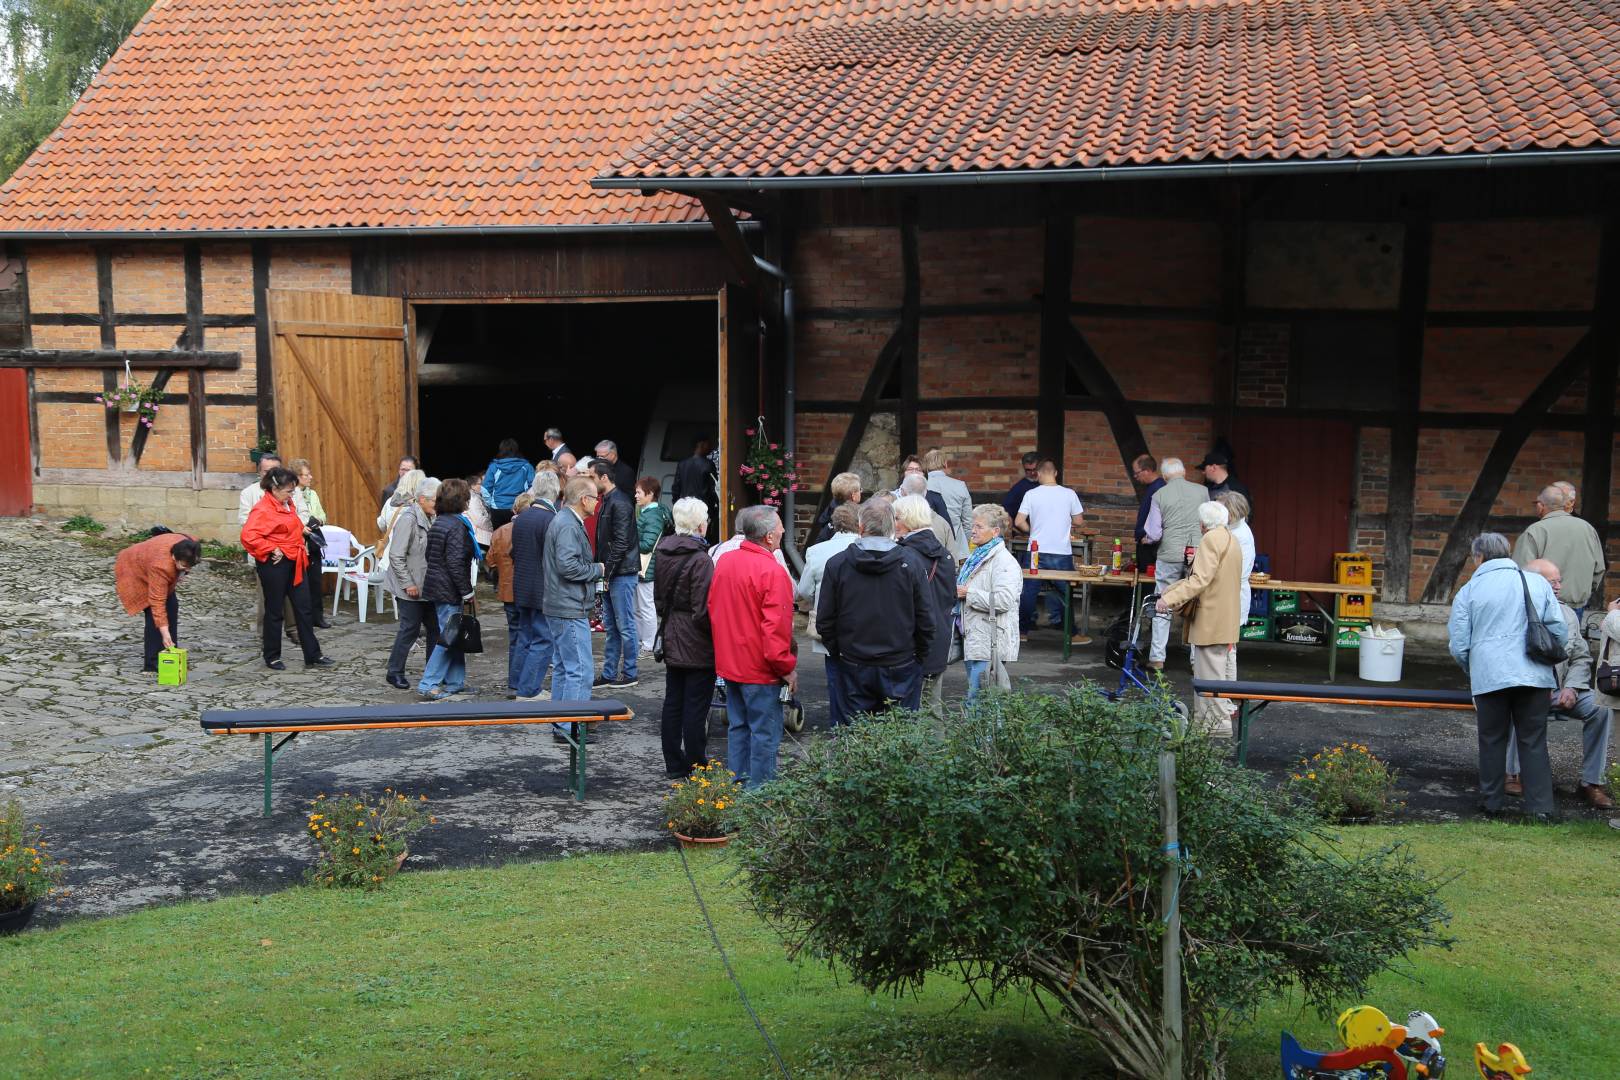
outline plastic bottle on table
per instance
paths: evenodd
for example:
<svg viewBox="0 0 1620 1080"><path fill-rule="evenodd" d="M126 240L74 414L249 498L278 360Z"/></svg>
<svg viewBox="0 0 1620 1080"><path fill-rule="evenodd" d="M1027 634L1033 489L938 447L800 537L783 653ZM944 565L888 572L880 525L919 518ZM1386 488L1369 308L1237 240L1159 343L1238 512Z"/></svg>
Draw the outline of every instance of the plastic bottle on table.
<svg viewBox="0 0 1620 1080"><path fill-rule="evenodd" d="M1039 553L1038 542L1032 538L1029 545L1029 552L1030 570L1032 574L1039 572L1038 564L1039 558Z"/></svg>

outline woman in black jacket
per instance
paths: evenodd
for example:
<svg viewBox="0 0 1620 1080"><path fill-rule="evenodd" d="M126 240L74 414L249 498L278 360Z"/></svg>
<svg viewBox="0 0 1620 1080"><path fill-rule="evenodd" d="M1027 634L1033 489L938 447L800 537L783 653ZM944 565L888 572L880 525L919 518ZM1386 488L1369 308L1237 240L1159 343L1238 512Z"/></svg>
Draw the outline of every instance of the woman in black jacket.
<svg viewBox="0 0 1620 1080"><path fill-rule="evenodd" d="M704 537L708 523L708 506L698 498L686 497L677 501L673 508L675 534L661 539L655 548L654 600L662 635L666 680L661 733L667 775L673 779L683 778L706 759L706 730L715 679L715 659L708 607L708 593L714 569Z"/></svg>
<svg viewBox="0 0 1620 1080"><path fill-rule="evenodd" d="M448 479L441 484L435 502L435 519L426 539L426 570L421 600L432 604L440 631L439 640L426 665L418 690L424 700L438 701L457 693L474 691L465 685L465 655L448 644L454 637L446 632L450 621L461 612L463 604L473 596L471 567L476 549L471 525L463 515L470 498L470 486L461 479Z"/></svg>
<svg viewBox="0 0 1620 1080"><path fill-rule="evenodd" d="M914 495L898 500L895 505L895 533L899 544L917 553L924 561L928 593L932 600L935 632L928 654L921 665L925 679L922 695L925 707L937 712L943 709L942 681L954 648L955 632L953 625L957 583L957 566L954 558L943 546L931 528L935 512L925 499Z"/></svg>

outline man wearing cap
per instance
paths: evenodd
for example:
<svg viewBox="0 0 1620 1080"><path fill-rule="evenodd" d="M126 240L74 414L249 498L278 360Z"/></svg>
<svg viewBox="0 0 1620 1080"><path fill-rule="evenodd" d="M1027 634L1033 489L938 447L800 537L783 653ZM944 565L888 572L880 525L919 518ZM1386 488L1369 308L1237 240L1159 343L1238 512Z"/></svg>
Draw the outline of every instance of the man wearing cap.
<svg viewBox="0 0 1620 1080"><path fill-rule="evenodd" d="M1245 484L1231 475L1231 458L1225 451L1217 449L1208 453L1200 465L1209 494L1209 499L1213 501L1226 492L1235 492L1242 495L1250 502L1251 512L1253 508L1253 498Z"/></svg>

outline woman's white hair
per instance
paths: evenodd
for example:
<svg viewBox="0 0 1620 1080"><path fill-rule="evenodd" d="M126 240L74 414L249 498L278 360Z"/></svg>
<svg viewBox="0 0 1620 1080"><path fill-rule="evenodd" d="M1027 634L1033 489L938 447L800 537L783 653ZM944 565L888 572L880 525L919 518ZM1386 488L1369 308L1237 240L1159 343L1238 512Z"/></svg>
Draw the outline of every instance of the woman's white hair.
<svg viewBox="0 0 1620 1080"><path fill-rule="evenodd" d="M536 497L554 503L559 497L561 490L561 482L557 473L550 471L538 472L531 486L530 493Z"/></svg>
<svg viewBox="0 0 1620 1080"><path fill-rule="evenodd" d="M1185 476L1185 465L1181 459L1174 457L1166 457L1160 461L1159 470L1161 477L1167 480Z"/></svg>
<svg viewBox="0 0 1620 1080"><path fill-rule="evenodd" d="M441 480L433 477L425 477L416 485L415 497L435 498L441 485Z"/></svg>
<svg viewBox="0 0 1620 1080"><path fill-rule="evenodd" d="M1217 502L1210 501L1200 504L1198 511L1198 516L1201 526L1207 530L1225 526L1229 521L1229 514L1226 507Z"/></svg>
<svg viewBox="0 0 1620 1080"><path fill-rule="evenodd" d="M706 524L709 518L708 506L701 500L691 496L676 500L672 508L675 533L679 535L697 535Z"/></svg>
<svg viewBox="0 0 1620 1080"><path fill-rule="evenodd" d="M904 525L908 531L919 531L931 528L933 519L933 512L925 497L920 495L907 495L894 502L893 511L895 519Z"/></svg>

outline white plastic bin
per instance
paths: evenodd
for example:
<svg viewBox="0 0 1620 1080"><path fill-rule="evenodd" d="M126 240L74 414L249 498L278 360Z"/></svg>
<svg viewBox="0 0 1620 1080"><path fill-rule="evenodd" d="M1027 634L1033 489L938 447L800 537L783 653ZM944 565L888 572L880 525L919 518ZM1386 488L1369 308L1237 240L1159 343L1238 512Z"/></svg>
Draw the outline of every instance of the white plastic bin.
<svg viewBox="0 0 1620 1080"><path fill-rule="evenodd" d="M1370 628L1363 629L1359 651L1359 675L1362 680L1380 682L1399 682L1402 675L1405 637L1397 628Z"/></svg>

